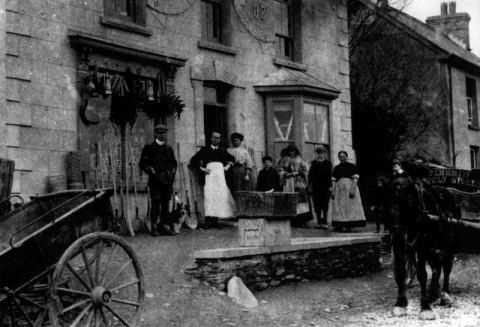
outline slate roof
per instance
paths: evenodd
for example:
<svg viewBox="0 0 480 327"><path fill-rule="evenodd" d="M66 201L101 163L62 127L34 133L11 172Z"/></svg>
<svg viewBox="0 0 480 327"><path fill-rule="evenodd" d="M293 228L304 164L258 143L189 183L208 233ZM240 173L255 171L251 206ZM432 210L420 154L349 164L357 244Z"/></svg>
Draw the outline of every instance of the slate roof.
<svg viewBox="0 0 480 327"><path fill-rule="evenodd" d="M301 71L293 70L283 67L277 71L266 76L260 81L254 85L257 92L278 92L299 91L303 91L306 93L310 93L333 97L336 98L341 91L325 82L311 75Z"/></svg>
<svg viewBox="0 0 480 327"><path fill-rule="evenodd" d="M379 13L384 17L390 20L399 23L422 38L429 43L432 44L447 54L475 66L480 70L480 58L451 39L447 34L443 33L431 26L403 12L392 7L388 6L380 9ZM376 6L369 0L360 0L363 4L372 9Z"/></svg>

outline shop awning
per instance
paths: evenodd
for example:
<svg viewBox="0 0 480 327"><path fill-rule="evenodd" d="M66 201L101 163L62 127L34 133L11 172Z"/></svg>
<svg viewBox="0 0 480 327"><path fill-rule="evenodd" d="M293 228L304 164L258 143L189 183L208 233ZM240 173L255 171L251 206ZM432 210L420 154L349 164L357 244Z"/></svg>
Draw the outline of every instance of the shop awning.
<svg viewBox="0 0 480 327"><path fill-rule="evenodd" d="M284 94L307 95L323 99L330 100L338 98L341 91L313 76L304 72L291 70L287 68L281 68L280 70L268 75L262 80L254 85L256 92L270 94L274 93L277 94L283 93Z"/></svg>
<svg viewBox="0 0 480 327"><path fill-rule="evenodd" d="M121 42L104 39L97 36L74 30L69 30L68 35L70 42L74 47L89 48L111 55L116 55L135 60L139 60L144 63L170 65L178 67L184 67L187 59L156 51L154 52L150 50L142 49L137 46L131 45Z"/></svg>

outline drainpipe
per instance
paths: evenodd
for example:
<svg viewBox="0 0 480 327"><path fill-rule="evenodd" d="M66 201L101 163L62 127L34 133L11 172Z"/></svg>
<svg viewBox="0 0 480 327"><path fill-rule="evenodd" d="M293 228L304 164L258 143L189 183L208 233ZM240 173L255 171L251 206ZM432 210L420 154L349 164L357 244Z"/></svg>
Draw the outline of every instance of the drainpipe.
<svg viewBox="0 0 480 327"><path fill-rule="evenodd" d="M456 159L455 148L454 127L454 123L453 102L453 97L452 76L451 66L448 62L447 64L448 70L448 85L450 93L449 96L450 97L449 102L450 111L449 109L450 130L449 133L450 137L451 151L453 168L456 168Z"/></svg>

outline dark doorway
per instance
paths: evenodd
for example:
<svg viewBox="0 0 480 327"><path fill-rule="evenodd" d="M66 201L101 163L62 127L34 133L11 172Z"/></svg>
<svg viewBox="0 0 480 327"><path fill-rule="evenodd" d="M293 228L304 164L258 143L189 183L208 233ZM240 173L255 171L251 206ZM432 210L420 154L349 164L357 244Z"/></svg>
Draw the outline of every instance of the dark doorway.
<svg viewBox="0 0 480 327"><path fill-rule="evenodd" d="M217 132L221 134L221 147L228 147L228 133L227 129L226 108L217 106L209 105L204 105L204 124L205 138L206 144L210 144L210 138L213 132Z"/></svg>

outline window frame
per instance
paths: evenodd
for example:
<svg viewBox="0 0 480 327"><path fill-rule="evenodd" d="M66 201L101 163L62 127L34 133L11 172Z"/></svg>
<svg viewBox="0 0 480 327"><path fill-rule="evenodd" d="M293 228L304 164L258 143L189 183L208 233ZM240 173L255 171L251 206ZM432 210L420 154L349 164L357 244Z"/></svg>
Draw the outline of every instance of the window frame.
<svg viewBox="0 0 480 327"><path fill-rule="evenodd" d="M314 98L308 96L292 94L267 94L265 108L266 112L265 119L267 147L268 154L273 157L273 158L276 163L280 159L277 155L278 151L277 147L285 147L289 144L295 144L304 157L309 158L305 153L305 151L312 147L323 145L330 149L332 148L332 103L331 101ZM316 142L306 141L303 131L304 116L304 103L312 104L318 106L325 106L327 110L328 138L327 142ZM293 127L295 128L293 132L293 140L280 141L276 140L276 134L274 123L275 104L281 102L293 102Z"/></svg>
<svg viewBox="0 0 480 327"><path fill-rule="evenodd" d="M134 11L133 15L129 16L120 15L115 12L115 6L117 0L103 0L103 9L104 14L101 18L101 24L106 26L113 27L149 36L153 33L147 29L146 18L146 12L147 0L128 0L134 2L132 6Z"/></svg>
<svg viewBox="0 0 480 327"><path fill-rule="evenodd" d="M479 153L480 148L477 146L470 146L470 156L471 170L478 169L478 165Z"/></svg>
<svg viewBox="0 0 480 327"><path fill-rule="evenodd" d="M202 34L201 36L202 40L213 43L221 44L225 44L226 35L225 34L225 17L226 5L220 0L201 0L200 3L201 4ZM207 18L206 5L211 4L214 6L218 6L218 16L217 21L218 37L214 37L209 35L209 31Z"/></svg>
<svg viewBox="0 0 480 327"><path fill-rule="evenodd" d="M275 0L273 1L282 4L286 4L288 7L288 25L289 35L282 34L275 31L276 41L276 57L285 60L293 62L301 63L301 30L300 32L301 24L301 11L300 9L301 1L295 0ZM286 47L284 45L283 48L282 53L279 53L281 45L280 43L280 39L284 39L284 42L288 40L288 47L289 55L286 55L285 52Z"/></svg>
<svg viewBox="0 0 480 327"><path fill-rule="evenodd" d="M479 125L478 109L477 96L477 90L476 79L467 76L465 79L465 83L467 110L467 118L468 126L475 129L478 129Z"/></svg>

